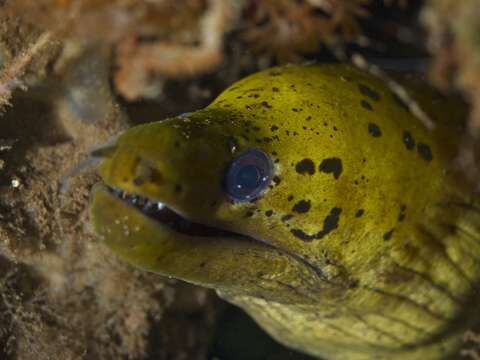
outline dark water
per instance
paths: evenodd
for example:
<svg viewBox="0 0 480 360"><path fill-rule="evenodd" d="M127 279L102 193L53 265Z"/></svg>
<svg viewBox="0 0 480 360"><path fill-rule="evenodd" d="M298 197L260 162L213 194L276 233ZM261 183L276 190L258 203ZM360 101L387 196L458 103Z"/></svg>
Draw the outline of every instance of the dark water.
<svg viewBox="0 0 480 360"><path fill-rule="evenodd" d="M267 334L247 315L240 309L230 305L225 311L219 321L217 330L207 358L209 360L315 360L314 358L291 350L281 345L274 340Z"/></svg>

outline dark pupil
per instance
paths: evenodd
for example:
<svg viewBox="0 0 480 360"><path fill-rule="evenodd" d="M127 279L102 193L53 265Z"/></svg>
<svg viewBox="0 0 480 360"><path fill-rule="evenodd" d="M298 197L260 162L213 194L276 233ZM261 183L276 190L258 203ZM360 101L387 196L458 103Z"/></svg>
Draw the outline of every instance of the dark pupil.
<svg viewBox="0 0 480 360"><path fill-rule="evenodd" d="M236 184L237 188L242 189L254 189L259 186L260 180L260 175L259 170L256 166L252 165L246 165L241 168L238 172L236 178Z"/></svg>

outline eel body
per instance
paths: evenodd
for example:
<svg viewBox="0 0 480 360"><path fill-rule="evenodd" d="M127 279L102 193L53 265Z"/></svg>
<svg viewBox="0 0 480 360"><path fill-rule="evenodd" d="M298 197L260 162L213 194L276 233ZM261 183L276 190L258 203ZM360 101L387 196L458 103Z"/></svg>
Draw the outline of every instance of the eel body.
<svg viewBox="0 0 480 360"><path fill-rule="evenodd" d="M452 166L462 134L462 108L456 101L438 95L414 81L407 85L420 105L436 123L435 129L427 130L381 80L345 65L314 65L273 68L245 78L224 91L210 106L196 112L131 128L101 152L104 159L99 169L103 182L93 189L91 215L96 233L115 254L140 268L217 290L220 296L246 310L273 338L290 347L323 359L442 359L456 356L465 331L479 321L480 233L480 206L477 196Z"/></svg>

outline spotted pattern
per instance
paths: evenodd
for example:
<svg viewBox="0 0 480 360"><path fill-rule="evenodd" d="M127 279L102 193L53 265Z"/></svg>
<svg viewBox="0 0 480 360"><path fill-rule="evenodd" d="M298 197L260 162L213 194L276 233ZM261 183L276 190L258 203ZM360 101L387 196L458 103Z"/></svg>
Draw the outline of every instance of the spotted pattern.
<svg viewBox="0 0 480 360"><path fill-rule="evenodd" d="M432 161L433 157L430 147L426 144L423 143L419 143L417 147L418 153L422 159L428 162Z"/></svg>
<svg viewBox="0 0 480 360"><path fill-rule="evenodd" d="M293 212L300 213L306 213L310 210L311 206L311 201L309 200L301 200L294 204L294 205L292 209Z"/></svg>
<svg viewBox="0 0 480 360"><path fill-rule="evenodd" d="M342 160L340 158L332 157L333 158L328 158L323 160L319 166L319 171L322 172L329 174L333 174L334 178L337 179L339 178L343 170Z"/></svg>
<svg viewBox="0 0 480 360"><path fill-rule="evenodd" d="M323 228L318 232L314 234L309 234L300 229L292 229L291 231L292 235L303 241L308 242L321 239L327 235L334 230L338 228L339 219L342 209L337 207L333 207L327 216L324 220L323 224Z"/></svg>
<svg viewBox="0 0 480 360"><path fill-rule="evenodd" d="M383 239L386 241L390 240L392 238L394 231L394 229L392 229L390 230L383 235Z"/></svg>
<svg viewBox="0 0 480 360"><path fill-rule="evenodd" d="M368 131L371 136L375 137L379 137L383 134L382 133L378 125L374 123L370 122L368 125Z"/></svg>
<svg viewBox="0 0 480 360"><path fill-rule="evenodd" d="M365 109L371 111L373 110L373 108L371 104L367 101L365 100L361 100L361 106Z"/></svg>
<svg viewBox="0 0 480 360"><path fill-rule="evenodd" d="M359 84L358 86L361 93L366 96L375 101L379 101L380 99L381 98L379 93L366 85L362 84Z"/></svg>
<svg viewBox="0 0 480 360"><path fill-rule="evenodd" d="M307 174L312 176L315 172L315 167L314 162L310 159L306 158L297 163L295 167L297 173L304 175Z"/></svg>

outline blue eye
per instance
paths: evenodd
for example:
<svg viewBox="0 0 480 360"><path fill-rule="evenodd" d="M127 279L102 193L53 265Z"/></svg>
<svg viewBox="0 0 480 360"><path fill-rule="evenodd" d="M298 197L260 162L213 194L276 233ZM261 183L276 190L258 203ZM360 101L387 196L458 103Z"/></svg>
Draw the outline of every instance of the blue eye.
<svg viewBox="0 0 480 360"><path fill-rule="evenodd" d="M273 165L268 155L260 149L248 149L239 154L236 158L232 160L227 169L225 177L225 185L226 191L230 198L235 201L248 201L256 198L267 188L271 181L273 170Z"/></svg>

